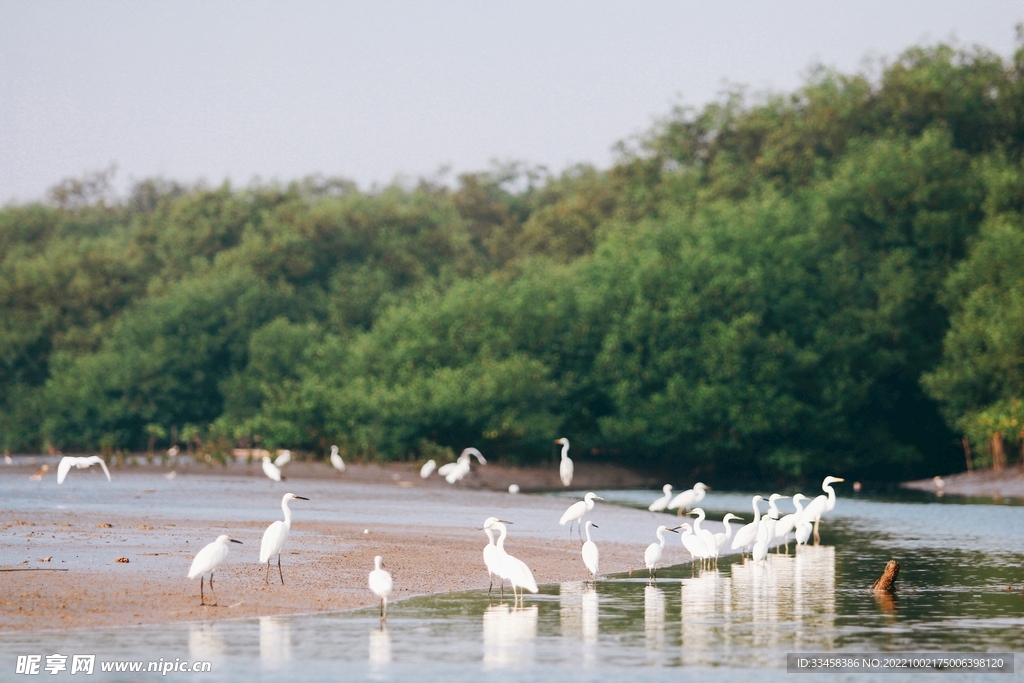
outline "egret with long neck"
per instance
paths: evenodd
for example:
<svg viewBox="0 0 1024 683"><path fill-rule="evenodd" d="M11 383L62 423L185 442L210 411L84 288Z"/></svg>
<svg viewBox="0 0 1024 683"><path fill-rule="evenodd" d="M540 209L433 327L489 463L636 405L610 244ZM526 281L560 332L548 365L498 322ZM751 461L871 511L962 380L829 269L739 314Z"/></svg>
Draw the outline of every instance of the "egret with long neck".
<svg viewBox="0 0 1024 683"><path fill-rule="evenodd" d="M291 512L288 504L289 500L310 500L291 493L287 493L283 496L281 505L284 515L284 521L274 521L266 530L262 540L260 554L260 562L267 564L267 570L265 578L265 583L269 584L270 559L276 554L278 559L278 565L281 584L284 584L281 566L281 551L290 531L291 521Z"/></svg>

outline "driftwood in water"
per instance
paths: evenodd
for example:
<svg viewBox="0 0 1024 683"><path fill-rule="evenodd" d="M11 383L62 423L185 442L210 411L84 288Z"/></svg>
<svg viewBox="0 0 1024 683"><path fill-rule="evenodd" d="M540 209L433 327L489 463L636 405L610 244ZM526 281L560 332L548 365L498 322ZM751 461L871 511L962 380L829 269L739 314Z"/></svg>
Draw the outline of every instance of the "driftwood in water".
<svg viewBox="0 0 1024 683"><path fill-rule="evenodd" d="M895 582L898 576L900 568L899 564L896 560L892 559L887 564L881 577L874 581L870 588L870 592L881 593L892 593L895 589Z"/></svg>

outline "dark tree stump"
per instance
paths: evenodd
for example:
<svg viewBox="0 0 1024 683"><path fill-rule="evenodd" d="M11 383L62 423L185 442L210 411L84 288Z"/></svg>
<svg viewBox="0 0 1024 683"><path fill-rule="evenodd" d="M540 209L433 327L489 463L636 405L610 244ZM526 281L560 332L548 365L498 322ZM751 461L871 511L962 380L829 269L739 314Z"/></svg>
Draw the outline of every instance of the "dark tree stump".
<svg viewBox="0 0 1024 683"><path fill-rule="evenodd" d="M899 563L893 559L888 562L882 575L870 585L870 592L877 593L893 593L895 589L895 583L899 573L900 568Z"/></svg>

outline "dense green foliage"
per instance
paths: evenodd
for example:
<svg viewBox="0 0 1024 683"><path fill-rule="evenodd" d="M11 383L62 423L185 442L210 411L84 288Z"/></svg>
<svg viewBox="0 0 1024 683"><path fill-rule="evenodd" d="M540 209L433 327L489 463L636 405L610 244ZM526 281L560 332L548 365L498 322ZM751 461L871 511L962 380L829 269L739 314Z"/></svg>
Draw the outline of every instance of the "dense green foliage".
<svg viewBox="0 0 1024 683"><path fill-rule="evenodd" d="M333 442L356 456L391 460L475 444L491 457L522 462L550 459L555 437L569 436L576 454L706 478L800 477L840 472L860 477L893 478L957 467L960 433L980 444L997 428L1013 441L1024 423L1024 50L1012 59L942 46L910 49L875 79L820 71L797 93L750 102L737 92L701 111L677 110L641 139L622 145L619 161L607 171L581 166L554 177L519 165L461 177L455 187L429 183L362 193L349 183L314 178L287 186L192 188L156 181L142 182L126 200L104 199L102 176L58 185L49 201L0 209L0 445L8 449L136 449L179 430L212 448L251 443L324 451Z"/></svg>

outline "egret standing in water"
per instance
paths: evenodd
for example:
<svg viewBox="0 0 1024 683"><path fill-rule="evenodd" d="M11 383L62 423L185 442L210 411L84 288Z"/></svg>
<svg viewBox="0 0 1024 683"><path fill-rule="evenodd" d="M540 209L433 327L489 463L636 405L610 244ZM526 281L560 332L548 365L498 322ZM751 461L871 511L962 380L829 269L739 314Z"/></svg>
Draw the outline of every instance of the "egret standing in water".
<svg viewBox="0 0 1024 683"><path fill-rule="evenodd" d="M288 502L295 499L302 500L309 500L308 498L297 496L291 493L287 493L283 496L281 505L285 517L283 521L275 521L268 527L263 536L260 553L260 563L266 563L267 569L265 583L269 585L269 578L270 560L276 553L278 560L279 573L282 586L284 584L281 566L281 551L290 531L291 521L291 514Z"/></svg>
<svg viewBox="0 0 1024 683"><path fill-rule="evenodd" d="M393 582L391 574L383 568L383 563L382 556L377 555L374 560L375 568L370 573L368 577L368 583L371 591L380 598L380 616L383 620L386 615L386 600L393 587Z"/></svg>
<svg viewBox="0 0 1024 683"><path fill-rule="evenodd" d="M562 444L561 455L561 459L559 469L559 475L564 487L567 487L571 485L574 472L574 468L573 461L568 457L568 453L570 446L568 439L563 437L554 442Z"/></svg>
<svg viewBox="0 0 1024 683"><path fill-rule="evenodd" d="M488 537L489 544L483 549L483 558L489 574L489 588L488 592L489 596L493 587L493 576L498 575L502 599L503 597L503 585L506 578L502 564L500 555L495 544L493 523L502 521L494 517L489 517L484 523L483 529Z"/></svg>
<svg viewBox="0 0 1024 683"><path fill-rule="evenodd" d="M729 521L733 520L742 521L742 519L731 513L727 513L723 518L723 523L725 527L725 532L714 534L715 544L719 552L731 539L732 535L732 528Z"/></svg>
<svg viewBox="0 0 1024 683"><path fill-rule="evenodd" d="M663 496L654 501L648 508L649 511L656 512L664 511L672 497L673 486L670 484L663 485Z"/></svg>
<svg viewBox="0 0 1024 683"><path fill-rule="evenodd" d="M346 468L345 464L339 452L339 448L333 444L331 448L330 461L333 467L340 472L344 472Z"/></svg>
<svg viewBox="0 0 1024 683"><path fill-rule="evenodd" d="M588 492L585 496L583 501L579 501L569 506L560 519L559 524L564 526L568 521L569 525L569 538L571 543L571 530L573 522L577 523L578 532L579 532L582 518L585 514L594 508L594 500L604 500L592 492ZM580 534L580 539L582 543L582 534Z"/></svg>
<svg viewBox="0 0 1024 683"><path fill-rule="evenodd" d="M655 543L651 543L647 548L644 555L644 562L649 571L649 579L656 579L656 572L658 564L661 560L666 540L664 536L664 532L669 532L678 533L678 528L670 528L661 524L656 531L656 535L659 540Z"/></svg>
<svg viewBox="0 0 1024 683"><path fill-rule="evenodd" d="M802 493L797 493L792 496L792 501L795 507L795 512L783 516L775 523L776 547L778 553L778 544L785 545L788 554L788 534L795 530L801 519L803 511L802 501L807 499Z"/></svg>
<svg viewBox="0 0 1024 683"><path fill-rule="evenodd" d="M499 532L497 543L498 555L504 577L508 579L517 599L521 599L523 587L533 593L538 593L538 588L532 572L526 564L517 558L507 553L504 548L504 544L507 534L506 522L490 517L486 526ZM520 589L517 594L516 588Z"/></svg>
<svg viewBox="0 0 1024 683"><path fill-rule="evenodd" d="M267 477L276 482L280 482L283 478L281 474L280 468L273 463L268 455L262 458L262 469Z"/></svg>
<svg viewBox="0 0 1024 683"><path fill-rule="evenodd" d="M818 527L821 516L825 513L834 509L836 502L836 495L834 490L831 485L833 483L844 482L843 478L828 476L823 480L822 489L827 495L819 495L805 507L801 521L809 522L813 521L813 532L816 545L820 543L820 539Z"/></svg>
<svg viewBox="0 0 1024 683"><path fill-rule="evenodd" d="M594 581L596 584L599 566L599 552L595 543L591 539L590 528L600 528L589 519L585 526L586 540L582 547L582 557L585 565L591 573Z"/></svg>
<svg viewBox="0 0 1024 683"><path fill-rule="evenodd" d="M98 456L80 457L68 456L64 456L59 463L57 476L58 484L62 484L68 473L71 468L82 469L88 468L95 464L99 464L102 468L109 482L111 480L108 468L103 460Z"/></svg>
<svg viewBox="0 0 1024 683"><path fill-rule="evenodd" d="M755 495L752 499L752 506L754 513L754 520L740 528L735 534L730 547L734 550L740 550L743 552L757 540L757 536L761 515L759 507L759 503L763 501L763 497L759 495Z"/></svg>
<svg viewBox="0 0 1024 683"><path fill-rule="evenodd" d="M197 576L201 577L201 605L205 604L205 598L203 592L204 575L208 572L210 573L210 585L213 602L210 606L217 606L217 601L213 584L213 573L226 558L229 552L229 543L242 543L240 541L233 539L226 535L221 535L213 542L204 547L195 557L189 571L188 576L190 580Z"/></svg>

